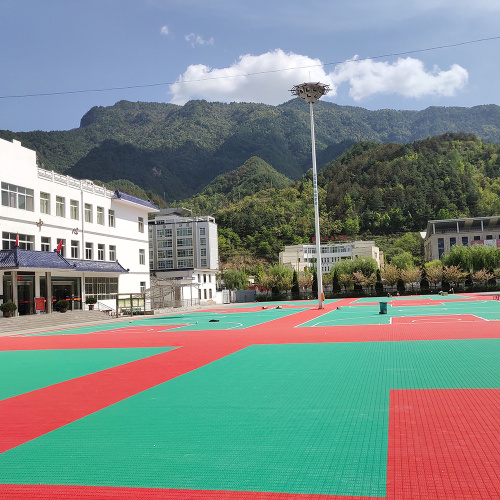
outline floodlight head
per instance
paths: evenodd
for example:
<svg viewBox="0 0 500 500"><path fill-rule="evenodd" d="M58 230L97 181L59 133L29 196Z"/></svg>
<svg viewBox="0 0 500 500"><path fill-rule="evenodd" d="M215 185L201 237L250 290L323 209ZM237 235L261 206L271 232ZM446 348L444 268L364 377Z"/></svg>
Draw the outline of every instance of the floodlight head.
<svg viewBox="0 0 500 500"><path fill-rule="evenodd" d="M291 89L292 94L297 96L309 103L313 103L321 97L330 91L329 85L316 82L309 82L296 85Z"/></svg>

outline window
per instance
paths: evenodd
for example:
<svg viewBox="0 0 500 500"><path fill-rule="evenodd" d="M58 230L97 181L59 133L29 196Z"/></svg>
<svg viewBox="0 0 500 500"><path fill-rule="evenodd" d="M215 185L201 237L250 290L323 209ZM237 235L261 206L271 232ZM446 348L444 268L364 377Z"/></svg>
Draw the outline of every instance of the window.
<svg viewBox="0 0 500 500"><path fill-rule="evenodd" d="M209 299L212 299L212 289L209 289Z"/></svg>
<svg viewBox="0 0 500 500"><path fill-rule="evenodd" d="M206 246L206 238L200 238L200 245Z"/></svg>
<svg viewBox="0 0 500 500"><path fill-rule="evenodd" d="M454 237L450 237L450 250L452 246L456 245L456 238Z"/></svg>
<svg viewBox="0 0 500 500"><path fill-rule="evenodd" d="M85 278L85 293L87 296L90 295L96 296L98 300L102 300L111 299L115 298L118 291L118 278L93 277L89 278Z"/></svg>
<svg viewBox="0 0 500 500"><path fill-rule="evenodd" d="M98 206L97 209L97 224L103 225L105 224L104 219L104 208Z"/></svg>
<svg viewBox="0 0 500 500"><path fill-rule="evenodd" d="M206 283L207 281L207 275L205 274L203 274L203 282Z"/></svg>
<svg viewBox="0 0 500 500"><path fill-rule="evenodd" d="M6 232L2 232L2 249L6 250L15 248L16 238L18 236L19 245L20 249L30 250L34 250L34 235L29 235L21 234Z"/></svg>
<svg viewBox="0 0 500 500"><path fill-rule="evenodd" d="M193 249L181 249L177 250L177 257L180 258L185 257L189 257L193 256Z"/></svg>
<svg viewBox="0 0 500 500"><path fill-rule="evenodd" d="M115 211L113 210L108 210L108 223L109 227L115 227Z"/></svg>
<svg viewBox="0 0 500 500"><path fill-rule="evenodd" d="M93 223L92 214L92 205L90 204L85 204L85 222Z"/></svg>
<svg viewBox="0 0 500 500"><path fill-rule="evenodd" d="M200 251L200 256L202 257L206 257L207 253L207 252L206 248L202 249Z"/></svg>
<svg viewBox="0 0 500 500"><path fill-rule="evenodd" d="M441 256L444 252L444 238L438 238L438 258L442 257Z"/></svg>
<svg viewBox="0 0 500 500"><path fill-rule="evenodd" d="M178 247L183 246L193 246L193 239L191 238L179 238L181 239L177 239L177 245Z"/></svg>
<svg viewBox="0 0 500 500"><path fill-rule="evenodd" d="M173 257L173 250L169 249L171 250L159 250L157 255L159 260L160 259L171 258ZM151 255L152 257L152 253L151 251Z"/></svg>
<svg viewBox="0 0 500 500"><path fill-rule="evenodd" d="M177 264L179 268L192 268L193 266L193 259L185 259L181 260L178 260L178 262Z"/></svg>
<svg viewBox="0 0 500 500"><path fill-rule="evenodd" d="M201 299L201 293L202 293L200 288L199 290L198 288L198 299Z"/></svg>
<svg viewBox="0 0 500 500"><path fill-rule="evenodd" d="M60 196L56 196L56 216L63 217L65 217L65 198Z"/></svg>
<svg viewBox="0 0 500 500"><path fill-rule="evenodd" d="M480 241L480 236L474 236L474 241Z"/></svg>
<svg viewBox="0 0 500 500"><path fill-rule="evenodd" d="M146 289L146 282L142 281L141 283L140 281L140 293L145 293Z"/></svg>
<svg viewBox="0 0 500 500"><path fill-rule="evenodd" d="M46 214L50 214L50 194L42 192L40 194L40 212Z"/></svg>
<svg viewBox="0 0 500 500"><path fill-rule="evenodd" d="M112 261L116 261L116 246L114 245L109 245L109 260Z"/></svg>
<svg viewBox="0 0 500 500"><path fill-rule="evenodd" d="M51 250L51 238L49 237L41 237L41 251L50 252Z"/></svg>
<svg viewBox="0 0 500 500"><path fill-rule="evenodd" d="M2 182L1 185L1 193L2 205L23 210L34 211L34 190Z"/></svg>
<svg viewBox="0 0 500 500"><path fill-rule="evenodd" d="M141 265L145 265L145 250L143 249L139 249L139 264Z"/></svg>
<svg viewBox="0 0 500 500"><path fill-rule="evenodd" d="M75 240L71 240L71 250L70 248L71 254L71 258L78 259L79 257L79 241Z"/></svg>
<svg viewBox="0 0 500 500"><path fill-rule="evenodd" d="M200 228L199 232L200 236L205 236L206 232L205 233L205 228L203 227L201 228Z"/></svg>
<svg viewBox="0 0 500 500"><path fill-rule="evenodd" d="M161 238L166 237L172 237L172 229L162 229L158 228L157 231L157 237Z"/></svg>
<svg viewBox="0 0 500 500"><path fill-rule="evenodd" d="M157 243L158 248L171 248L172 246L172 240L170 239L168 240L161 240L157 242L158 244Z"/></svg>
<svg viewBox="0 0 500 500"><path fill-rule="evenodd" d="M207 259L201 259L201 267L207 267Z"/></svg>
<svg viewBox="0 0 500 500"><path fill-rule="evenodd" d="M70 200L70 218L73 219L78 220L79 218L79 201L75 200Z"/></svg>
<svg viewBox="0 0 500 500"><path fill-rule="evenodd" d="M158 269L173 269L173 261L171 260L167 260L165 261L159 261L158 264Z"/></svg>
<svg viewBox="0 0 500 500"><path fill-rule="evenodd" d="M207 299L207 291L208 290L204 289L204 299Z"/></svg>
<svg viewBox="0 0 500 500"><path fill-rule="evenodd" d="M462 245L467 246L469 241L467 236L462 236Z"/></svg>
<svg viewBox="0 0 500 500"><path fill-rule="evenodd" d="M177 237L184 236L192 236L192 228L188 227L189 228L178 228L176 232L177 236Z"/></svg>
<svg viewBox="0 0 500 500"><path fill-rule="evenodd" d="M88 241L85 245L85 258L89 260L92 260L93 258L93 243L88 243Z"/></svg>
<svg viewBox="0 0 500 500"><path fill-rule="evenodd" d="M104 261L105 259L105 245L103 244L98 244L98 248L97 259L101 261Z"/></svg>
<svg viewBox="0 0 500 500"><path fill-rule="evenodd" d="M493 239L493 235L486 235L486 240L491 240Z"/></svg>
<svg viewBox="0 0 500 500"><path fill-rule="evenodd" d="M138 217L138 228L139 232L144 233L144 218L142 217Z"/></svg>

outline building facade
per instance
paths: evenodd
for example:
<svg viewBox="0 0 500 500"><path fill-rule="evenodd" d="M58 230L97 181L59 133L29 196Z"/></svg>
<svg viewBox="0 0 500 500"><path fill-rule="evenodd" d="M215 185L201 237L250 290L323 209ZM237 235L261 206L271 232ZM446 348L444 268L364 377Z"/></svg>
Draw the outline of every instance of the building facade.
<svg viewBox="0 0 500 500"><path fill-rule="evenodd" d="M424 253L426 261L439 260L443 254L448 253L454 245L472 245L476 244L500 247L500 216L493 216L489 217L482 217L440 220L434 220L428 221L424 239Z"/></svg>
<svg viewBox="0 0 500 500"><path fill-rule="evenodd" d="M356 241L354 242L321 244L321 253L322 271L328 273L334 265L342 260L349 259L354 259L360 257L371 257L376 261L379 269L383 263L383 254L373 241ZM315 244L301 244L288 246L279 254L279 262L284 265L298 272L302 272L307 267L316 267L317 256Z"/></svg>
<svg viewBox="0 0 500 500"><path fill-rule="evenodd" d="M154 282L159 291L158 298L165 302L180 306L207 303L220 303L219 296L217 292L217 274L219 267L217 225L214 218L209 216L189 216L190 211L182 208L171 208L163 210L148 222L149 238L149 263Z"/></svg>
<svg viewBox="0 0 500 500"><path fill-rule="evenodd" d="M10 142L0 139L0 164L1 198L0 228L2 237L2 249L0 253L0 294L4 301L17 300L20 314L35 313L35 298L44 298L47 312L51 312L53 303L60 299L69 300L73 308L84 308L85 296L94 296L113 309L117 293L138 293L149 288L150 281L147 257L148 243L147 221L149 212L159 212L150 202L116 191L111 191L86 180L80 180L38 167L35 151L23 147L19 141Z"/></svg>

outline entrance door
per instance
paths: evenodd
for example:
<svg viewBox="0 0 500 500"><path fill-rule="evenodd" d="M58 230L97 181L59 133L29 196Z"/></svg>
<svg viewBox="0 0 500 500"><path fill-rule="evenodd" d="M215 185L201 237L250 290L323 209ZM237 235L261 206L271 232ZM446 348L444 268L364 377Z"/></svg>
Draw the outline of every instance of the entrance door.
<svg viewBox="0 0 500 500"><path fill-rule="evenodd" d="M66 300L68 303L68 309L71 309L72 299L74 292L74 286L73 282L65 281L60 281L56 282L52 282L52 299L54 304L59 300Z"/></svg>
<svg viewBox="0 0 500 500"><path fill-rule="evenodd" d="M33 290L33 283L28 281L19 281L17 287L18 285L18 309L19 315L28 315L33 313L33 303L34 299Z"/></svg>

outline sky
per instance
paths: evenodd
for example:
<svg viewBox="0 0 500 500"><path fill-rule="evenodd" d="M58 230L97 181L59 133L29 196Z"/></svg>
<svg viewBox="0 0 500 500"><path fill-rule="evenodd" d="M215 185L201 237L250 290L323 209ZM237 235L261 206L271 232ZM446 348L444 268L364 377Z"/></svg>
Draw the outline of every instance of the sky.
<svg viewBox="0 0 500 500"><path fill-rule="evenodd" d="M369 109L424 109L429 106L470 106L500 103L498 84L500 80L500 1L494 0L301 0L3 0L0 21L0 129L16 131L67 130L79 127L81 117L93 106L110 106L121 100L182 104L193 99L229 102L256 102L276 105L292 99L290 88L303 82L318 81L330 85L331 92L322 99L342 105L360 106Z"/></svg>

